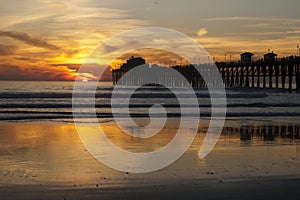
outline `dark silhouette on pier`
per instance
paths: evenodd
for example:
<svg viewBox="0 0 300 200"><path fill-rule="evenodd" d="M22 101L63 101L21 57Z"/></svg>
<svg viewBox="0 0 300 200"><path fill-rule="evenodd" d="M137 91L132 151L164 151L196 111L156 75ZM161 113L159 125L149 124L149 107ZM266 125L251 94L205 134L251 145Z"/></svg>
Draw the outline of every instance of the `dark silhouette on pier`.
<svg viewBox="0 0 300 200"><path fill-rule="evenodd" d="M226 88L279 88L300 91L300 72L299 68L300 60L300 56L292 56L278 59L276 54L272 52L265 54L263 59L253 62L253 54L250 52L241 53L241 61L235 63L233 62L215 62L224 84ZM156 65L149 66L144 59L131 57L126 63L122 65L120 69L116 69L112 71L113 84L128 85L139 85L143 76L152 75L156 79L152 79L153 83L160 83L163 85L171 87L186 87L187 85L173 76L175 73L170 73L173 68L185 77L185 78L191 86L197 88L206 87L207 84L201 75L209 76L211 81L210 86L217 87L221 86L214 78L214 69L212 64L198 64L182 66L178 65L169 67L165 67ZM133 69L135 66L145 65L144 71L138 73L140 74L134 73L130 74L129 70ZM126 79L119 81L122 76L126 73L130 75L126 75Z"/></svg>

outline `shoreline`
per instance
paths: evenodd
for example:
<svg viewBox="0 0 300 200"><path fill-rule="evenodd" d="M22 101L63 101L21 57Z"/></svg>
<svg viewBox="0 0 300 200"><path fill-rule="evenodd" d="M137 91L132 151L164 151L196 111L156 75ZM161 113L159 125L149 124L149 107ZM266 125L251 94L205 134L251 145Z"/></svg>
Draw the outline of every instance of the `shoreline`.
<svg viewBox="0 0 300 200"><path fill-rule="evenodd" d="M235 116L226 116L225 121L238 121L245 122L246 120L254 122L259 122L263 123L266 122L270 122L280 120L287 120L286 123L298 123L300 126L300 115L292 115L288 113L286 114L288 115L278 115L273 116L269 115L259 115L251 116L253 115L247 116L249 115ZM73 120L73 116L69 118L50 119L37 119L11 120L0 120L0 124L2 123L6 123L10 124L15 123L19 124L22 123L60 123L75 124L75 121ZM100 119L107 119L103 121L98 122L101 123L99 124L113 122L114 120L113 118L104 116L103 118L99 117L97 118ZM202 116L201 115L200 120L208 121L212 118L209 116ZM90 124L90 122L86 121L76 121L76 124ZM136 119L138 120L140 119L144 120L150 117L143 117L138 116L134 117L131 118ZM172 117L167 117L173 120L180 119L180 117L176 116ZM118 117L121 119L128 119L126 118ZM154 118L156 117L154 116L150 116ZM195 117L189 117L193 119ZM61 119L65 119L66 120L61 120ZM286 121L282 121L280 122L284 122Z"/></svg>

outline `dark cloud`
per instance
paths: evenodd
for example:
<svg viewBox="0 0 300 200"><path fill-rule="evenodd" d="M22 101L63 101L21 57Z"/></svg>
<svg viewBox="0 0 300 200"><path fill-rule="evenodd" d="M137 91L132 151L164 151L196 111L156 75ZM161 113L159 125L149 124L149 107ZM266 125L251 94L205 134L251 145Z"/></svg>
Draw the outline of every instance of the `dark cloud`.
<svg viewBox="0 0 300 200"><path fill-rule="evenodd" d="M0 80L26 80L26 72L19 67L14 65L0 65Z"/></svg>
<svg viewBox="0 0 300 200"><path fill-rule="evenodd" d="M29 81L55 81L68 80L67 78L69 74L68 73L68 72L62 69L58 69L57 71L44 71L37 68L39 67L34 67L22 68L18 66L14 65L1 65L0 63L0 80L3 81L8 80Z"/></svg>
<svg viewBox="0 0 300 200"><path fill-rule="evenodd" d="M103 49L103 53L110 53L115 51L119 49L119 47L118 46L114 46L107 44L104 42L103 43L102 41L101 46Z"/></svg>
<svg viewBox="0 0 300 200"><path fill-rule="evenodd" d="M68 67L70 69L78 71L82 64L78 64L74 63L72 64L65 63L61 64L52 64L51 66L57 67L64 66Z"/></svg>
<svg viewBox="0 0 300 200"><path fill-rule="evenodd" d="M144 43L136 40L131 40L127 42L126 39L128 39L124 37L122 42L121 40L120 43L118 45L114 45L108 44L112 42L110 41L107 42L109 43L102 42L100 47L102 47L101 51L99 52L104 53L111 53L119 50L123 48L132 47L132 49L136 49L136 48L144 46Z"/></svg>
<svg viewBox="0 0 300 200"><path fill-rule="evenodd" d="M7 31L0 31L0 36L4 36L12 38L23 42L30 45L37 47L39 47L51 50L58 51L56 50L61 50L60 48L54 45L50 44L43 40L39 38L31 36L26 33L21 32Z"/></svg>
<svg viewBox="0 0 300 200"><path fill-rule="evenodd" d="M100 81L110 81L112 80L112 76L111 69L109 66L103 66L93 63L89 64L83 64L84 66L82 70L80 72L80 67L82 67L82 64L53 64L52 66L56 67L60 67L64 66L72 70L76 70L76 72L87 73L91 74L96 76L100 70L102 73L102 74L100 78Z"/></svg>
<svg viewBox="0 0 300 200"><path fill-rule="evenodd" d="M5 56L13 54L13 53L15 49L16 48L12 46L2 45L0 43L0 56Z"/></svg>

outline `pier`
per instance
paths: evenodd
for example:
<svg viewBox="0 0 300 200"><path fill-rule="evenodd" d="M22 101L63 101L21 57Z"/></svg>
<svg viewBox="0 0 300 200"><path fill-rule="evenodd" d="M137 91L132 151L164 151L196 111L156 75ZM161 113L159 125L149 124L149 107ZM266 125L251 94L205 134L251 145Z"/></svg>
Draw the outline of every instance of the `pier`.
<svg viewBox="0 0 300 200"><path fill-rule="evenodd" d="M259 62L248 64L244 64L240 63L236 64L232 64L218 65L218 68L223 80L226 87L230 87L249 88L249 87L256 88L280 88L292 90L293 89L300 90L300 81L299 60L289 60L285 61L278 61L270 64L263 62Z"/></svg>
<svg viewBox="0 0 300 200"><path fill-rule="evenodd" d="M242 56L242 61L235 63L234 62L228 63L216 63L217 68L223 80L223 84L228 88L278 88L300 91L300 71L299 67L300 61L300 57L294 56L280 59L276 59L276 54L270 53L266 54L263 60L252 62L251 57L253 54L246 52L240 56ZM112 71L113 84L130 85L138 85L142 82L141 80L145 74L150 75L157 78L152 83L160 83L163 85L171 87L187 87L186 83L182 82L172 75L170 68L175 70L182 74L191 86L197 88L206 87L207 85L202 76L209 77L211 86L215 87L219 87L221 86L214 77L215 71L215 65L211 64L190 65L182 66L161 67L156 65L151 67L147 64L146 64L144 59L133 57L119 69L116 69ZM120 82L118 82L123 75L130 72L130 69L140 65L147 65L148 67L143 72L144 74L128 74L125 79Z"/></svg>

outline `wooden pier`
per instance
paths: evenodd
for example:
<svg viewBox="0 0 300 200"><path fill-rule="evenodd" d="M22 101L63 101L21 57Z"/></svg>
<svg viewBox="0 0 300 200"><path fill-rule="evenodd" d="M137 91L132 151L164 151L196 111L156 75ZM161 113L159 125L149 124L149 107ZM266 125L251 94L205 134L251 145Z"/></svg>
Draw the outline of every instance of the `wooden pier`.
<svg viewBox="0 0 300 200"><path fill-rule="evenodd" d="M269 64L263 62L259 63L260 62L244 65L246 64L233 64L219 65L218 68L223 80L226 87L230 87L249 88L249 87L256 88L281 88L290 90L295 89L300 90L300 80L299 61L293 60L295 61L282 61Z"/></svg>
<svg viewBox="0 0 300 200"><path fill-rule="evenodd" d="M300 71L299 67L300 61L300 57L286 58L279 61L271 62L266 62L262 61L245 64L246 63L216 63L218 71L223 79L223 84L228 88L279 88L300 91ZM210 86L217 87L221 86L215 77L215 65L209 64L203 64L199 65L175 66L171 68L182 74L191 86L197 88L206 87L207 84L202 77L203 76L209 77L210 82ZM158 78L152 82L159 81L164 85L170 87L183 87L187 86L185 83L179 80L170 73L170 67L160 67L150 68L143 72L149 75L151 72L153 76ZM129 71L125 68L117 69L112 71L113 84L133 85L141 83L141 80L145 74L132 74L121 82L118 82L121 77Z"/></svg>

